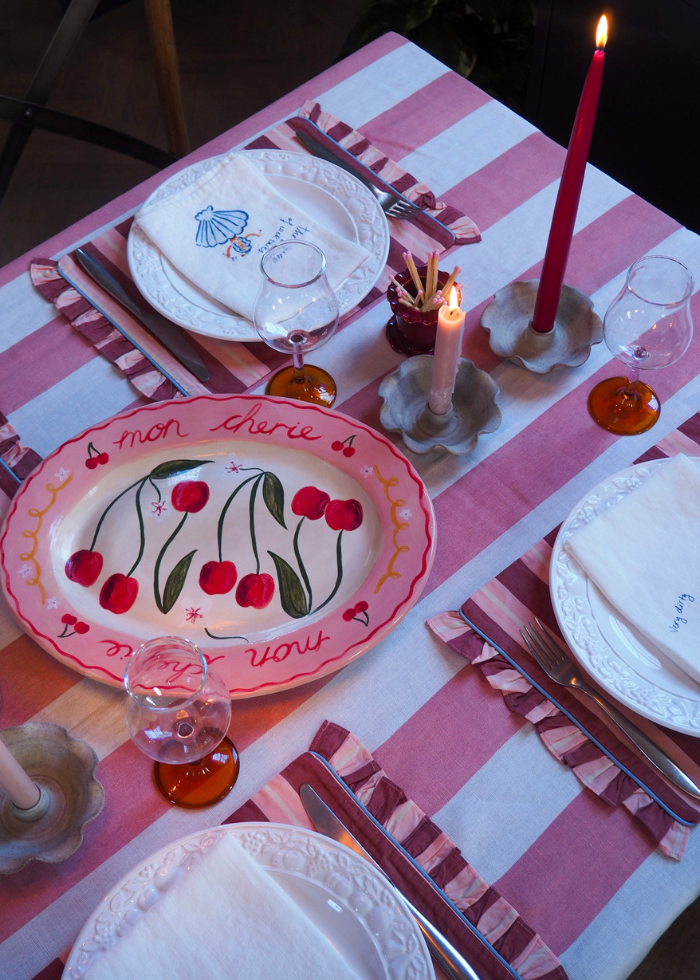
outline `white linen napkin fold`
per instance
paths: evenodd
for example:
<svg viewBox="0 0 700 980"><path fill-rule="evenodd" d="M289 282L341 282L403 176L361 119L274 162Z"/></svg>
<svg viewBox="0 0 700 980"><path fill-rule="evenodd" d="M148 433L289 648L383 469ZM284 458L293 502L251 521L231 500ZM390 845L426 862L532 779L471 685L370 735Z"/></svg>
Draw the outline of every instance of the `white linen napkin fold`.
<svg viewBox="0 0 700 980"><path fill-rule="evenodd" d="M182 188L166 199L139 212L135 218L137 224L180 273L215 299L251 320L262 277L259 261L270 246L284 240L303 240L315 243L326 255L328 280L334 291L369 255L363 246L345 239L324 227L275 190L263 174L241 154L230 153L190 185Z"/></svg>
<svg viewBox="0 0 700 980"><path fill-rule="evenodd" d="M84 980L221 980L225 977L259 980L358 980L357 975L281 887L248 855L232 835L225 835L188 871L183 874L84 974Z"/></svg>
<svg viewBox="0 0 700 980"><path fill-rule="evenodd" d="M688 675L700 682L700 468L687 457L681 454L659 466L658 470L639 486L571 535L564 546L625 619L643 633Z"/></svg>

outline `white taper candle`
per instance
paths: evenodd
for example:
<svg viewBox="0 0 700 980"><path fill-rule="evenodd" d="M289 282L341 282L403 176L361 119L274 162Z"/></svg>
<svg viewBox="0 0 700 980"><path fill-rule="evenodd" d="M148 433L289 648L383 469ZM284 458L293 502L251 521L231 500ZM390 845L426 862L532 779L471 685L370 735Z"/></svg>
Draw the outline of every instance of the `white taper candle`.
<svg viewBox="0 0 700 980"><path fill-rule="evenodd" d="M32 780L17 761L4 743L0 739L0 787L16 807L27 810L33 807L38 803L41 793L40 789Z"/></svg>
<svg viewBox="0 0 700 980"><path fill-rule="evenodd" d="M449 305L440 307L438 313L438 324L434 354L433 368L429 401L429 408L435 415L444 415L450 410L457 366L461 353L465 314L459 307L456 290L453 286L450 294Z"/></svg>

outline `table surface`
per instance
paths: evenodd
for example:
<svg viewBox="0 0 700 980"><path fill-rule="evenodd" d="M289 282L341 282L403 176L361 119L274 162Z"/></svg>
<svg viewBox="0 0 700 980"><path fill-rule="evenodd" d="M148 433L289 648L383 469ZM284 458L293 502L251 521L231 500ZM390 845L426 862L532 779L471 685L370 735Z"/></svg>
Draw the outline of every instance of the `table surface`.
<svg viewBox="0 0 700 980"><path fill-rule="evenodd" d="M444 199L470 215L482 231L482 242L452 251L441 267L462 266L467 314L463 354L492 375L501 390L502 425L469 456L410 457L435 503L438 549L429 583L412 611L382 643L336 675L284 693L235 703L231 733L242 754L241 776L231 796L210 810L189 812L167 807L151 783L149 765L127 738L123 694L75 674L40 650L0 606L0 721L4 727L33 720L57 722L93 745L101 760L97 773L107 791L104 811L86 830L83 846L65 865L33 864L0 882L0 972L5 980L29 979L65 952L106 890L147 854L186 834L218 823L305 749L326 717L354 732L385 769L460 847L471 864L515 906L559 957L572 980L624 979L670 922L700 893L700 835L692 830L684 859L675 863L653 848L625 811L607 808L544 749L533 729L509 712L481 675L427 631L426 619L461 603L557 525L589 488L634 460L700 408L700 343L694 342L682 360L654 377L664 407L658 425L645 435L618 439L596 427L586 413L586 398L593 383L611 373L611 355L601 343L582 367L538 377L493 356L478 319L495 291L511 281L538 276L565 152L528 123L408 42L390 33L192 154L173 169L246 143L295 112L308 97L361 132ZM135 403L133 388L31 287L28 255L0 270L0 407L25 443L44 456L79 431ZM566 280L589 295L601 316L620 287L629 264L647 251L671 254L700 274L700 239L599 171L588 167ZM339 381L338 409L379 429L378 380L401 361L383 337L389 307L382 297L349 319L316 358ZM165 177L159 174L35 250L32 254L56 258L126 219ZM253 346L245 349L246 370L257 370ZM227 346L214 342L206 346L215 355Z"/></svg>

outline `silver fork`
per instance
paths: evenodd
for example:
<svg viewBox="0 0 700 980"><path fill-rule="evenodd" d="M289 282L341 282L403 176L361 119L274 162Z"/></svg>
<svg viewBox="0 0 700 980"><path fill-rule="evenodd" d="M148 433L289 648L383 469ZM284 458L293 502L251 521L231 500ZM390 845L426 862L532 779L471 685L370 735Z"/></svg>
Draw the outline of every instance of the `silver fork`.
<svg viewBox="0 0 700 980"><path fill-rule="evenodd" d="M381 191L368 181L367 185L375 195L382 209L387 216L397 219L410 219L421 210L417 205L397 195Z"/></svg>
<svg viewBox="0 0 700 980"><path fill-rule="evenodd" d="M700 801L700 790L690 778L639 728L593 687L586 682L570 658L536 617L536 627L532 622L521 629L520 633L532 656L546 674L559 685L576 689L590 696L600 707L625 733L651 764L687 793Z"/></svg>

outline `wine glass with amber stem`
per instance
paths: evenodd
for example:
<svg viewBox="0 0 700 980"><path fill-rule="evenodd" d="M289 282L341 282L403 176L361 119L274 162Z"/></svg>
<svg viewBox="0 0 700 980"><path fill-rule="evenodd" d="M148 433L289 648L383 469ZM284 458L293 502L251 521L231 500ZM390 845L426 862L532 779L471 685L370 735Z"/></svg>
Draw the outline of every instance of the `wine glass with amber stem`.
<svg viewBox="0 0 700 980"><path fill-rule="evenodd" d="M129 696L126 712L127 727L134 743L147 756L155 760L154 774L157 787L170 802L191 809L212 805L225 797L235 783L239 769L238 753L226 734L231 718L231 708L228 690L224 682L209 666L199 647L190 641L176 637L160 637L146 642L130 656L125 670L124 685Z"/></svg>
<svg viewBox="0 0 700 980"><path fill-rule="evenodd" d="M654 390L638 378L641 369L659 369L674 363L687 351L693 332L690 303L694 280L689 270L677 259L659 255L650 255L640 259L632 265L627 274L625 284L606 312L604 323L605 342L612 354L628 367L628 376L609 378L596 385L589 395L588 408L593 419L604 428L617 434L636 434L646 431L654 425L660 415L660 402Z"/></svg>
<svg viewBox="0 0 700 980"><path fill-rule="evenodd" d="M277 372L268 383L265 393L315 403L330 407L335 400L337 391L335 382L330 374L321 368L305 363L305 355L325 343L337 328L339 316L338 302L326 278L326 260L322 250L312 243L304 241L283 241L270 248L262 258L263 283L254 309L254 324L259 335L271 348L292 355L292 365Z"/></svg>

